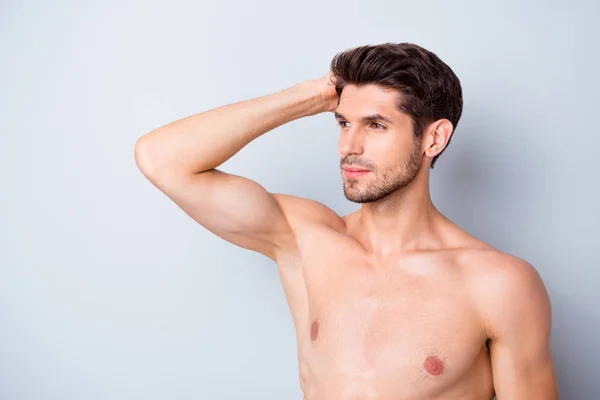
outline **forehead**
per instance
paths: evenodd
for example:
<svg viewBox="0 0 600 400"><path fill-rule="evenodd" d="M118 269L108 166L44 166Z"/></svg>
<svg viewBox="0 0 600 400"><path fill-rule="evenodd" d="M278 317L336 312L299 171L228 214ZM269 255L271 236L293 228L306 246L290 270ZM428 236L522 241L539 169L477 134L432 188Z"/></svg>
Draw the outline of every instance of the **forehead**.
<svg viewBox="0 0 600 400"><path fill-rule="evenodd" d="M401 95L397 90L372 84L360 85L362 86L350 85L346 85L341 93L340 100L337 110L340 113L349 118L360 118L362 115L378 113L389 117L396 121L402 122L406 119L411 120L407 114L400 111L397 107Z"/></svg>

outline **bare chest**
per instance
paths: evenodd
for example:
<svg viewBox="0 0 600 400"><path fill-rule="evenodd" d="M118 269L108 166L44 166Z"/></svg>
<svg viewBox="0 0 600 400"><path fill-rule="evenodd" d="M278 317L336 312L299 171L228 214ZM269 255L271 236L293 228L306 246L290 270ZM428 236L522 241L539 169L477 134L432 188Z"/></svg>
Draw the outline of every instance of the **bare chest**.
<svg viewBox="0 0 600 400"><path fill-rule="evenodd" d="M415 393L428 394L432 399L436 393L446 392L474 373L473 368L480 368L488 361L484 335L470 299L461 285L460 275L441 260L434 266L435 260L429 259L421 265L414 260L380 265L365 264L361 257L342 247L336 251L304 252L295 262L302 262L301 275L286 283L296 288L286 288L286 294L296 307L291 307L297 330L301 379L308 391L312 390L336 396L343 392L355 391L357 396L379 398L384 395L412 397Z"/></svg>

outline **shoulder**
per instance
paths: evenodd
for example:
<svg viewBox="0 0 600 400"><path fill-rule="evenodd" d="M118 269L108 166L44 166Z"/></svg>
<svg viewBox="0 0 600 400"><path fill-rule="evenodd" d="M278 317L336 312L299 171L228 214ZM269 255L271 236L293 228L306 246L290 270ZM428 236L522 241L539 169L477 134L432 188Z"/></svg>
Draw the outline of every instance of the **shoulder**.
<svg viewBox="0 0 600 400"><path fill-rule="evenodd" d="M270 193L278 204L283 213L292 233L280 247L276 256L276 261L280 264L286 264L285 260L298 260L298 240L302 237L306 237L312 233L325 230L331 231L344 232L346 228L344 220L333 210L324 204L318 201L306 198L280 193ZM299 265L295 262L290 262L289 265Z"/></svg>
<svg viewBox="0 0 600 400"><path fill-rule="evenodd" d="M477 248L465 249L460 255L458 260L462 267L466 268L473 279L476 279L481 284L491 285L500 284L504 284L515 285L524 280L531 283L532 278L535 281L539 276L538 272L532 264L525 260L516 256L506 253L491 247L481 247Z"/></svg>
<svg viewBox="0 0 600 400"><path fill-rule="evenodd" d="M511 329L518 326L523 329L525 323L537 323L549 327L550 319L550 302L546 287L536 268L526 260L494 249L481 249L468 252L460 258L466 271L468 291L472 296L491 338L501 330Z"/></svg>
<svg viewBox="0 0 600 400"><path fill-rule="evenodd" d="M292 227L299 227L307 223L323 223L339 229L343 228L345 224L342 218L333 210L321 202L314 200L286 194L276 193L272 193L288 220Z"/></svg>

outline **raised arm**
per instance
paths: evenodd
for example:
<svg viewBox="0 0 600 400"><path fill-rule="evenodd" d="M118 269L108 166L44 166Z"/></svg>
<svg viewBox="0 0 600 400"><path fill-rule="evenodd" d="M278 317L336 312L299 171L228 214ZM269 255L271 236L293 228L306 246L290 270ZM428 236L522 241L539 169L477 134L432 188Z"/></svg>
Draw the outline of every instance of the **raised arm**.
<svg viewBox="0 0 600 400"><path fill-rule="evenodd" d="M320 80L309 80L272 94L223 106L181 119L154 130L138 139L135 148L135 157L138 167L147 178L190 216L207 229L222 238L238 246L257 251L276 261L279 250L293 242L293 234L280 202L281 198L268 192L260 184L243 177L226 173L216 169L253 140L278 126L298 118L332 110L337 103L323 76Z"/></svg>

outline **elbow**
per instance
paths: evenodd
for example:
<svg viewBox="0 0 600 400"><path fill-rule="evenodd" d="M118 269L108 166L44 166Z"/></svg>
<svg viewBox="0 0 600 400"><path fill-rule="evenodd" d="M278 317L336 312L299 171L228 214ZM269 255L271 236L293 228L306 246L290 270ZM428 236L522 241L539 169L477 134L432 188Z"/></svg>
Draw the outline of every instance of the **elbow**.
<svg viewBox="0 0 600 400"><path fill-rule="evenodd" d="M163 175L171 175L174 170L173 166L169 164L170 160L164 150L164 146L150 134L146 134L138 139L135 144L134 151L134 156L135 162L138 168L146 178L154 182L158 178Z"/></svg>
<svg viewBox="0 0 600 400"><path fill-rule="evenodd" d="M137 140L135 144L134 151L134 158L137 166L144 176L148 178L156 174L156 167L151 154L151 145L150 140L146 134Z"/></svg>
<svg viewBox="0 0 600 400"><path fill-rule="evenodd" d="M134 159L138 168L147 179L157 186L161 182L168 181L184 174L182 169L173 165L172 157L164 151L164 146L149 134L140 137L136 142L134 149Z"/></svg>

